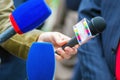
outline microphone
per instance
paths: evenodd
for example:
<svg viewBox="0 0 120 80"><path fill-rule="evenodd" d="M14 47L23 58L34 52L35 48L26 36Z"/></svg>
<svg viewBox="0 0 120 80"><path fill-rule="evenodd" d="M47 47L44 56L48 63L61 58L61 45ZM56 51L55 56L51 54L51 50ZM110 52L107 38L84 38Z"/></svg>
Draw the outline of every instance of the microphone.
<svg viewBox="0 0 120 80"><path fill-rule="evenodd" d="M7 30L0 34L0 44L4 42L11 37L16 34L16 33L21 34L25 33L38 27L50 16L51 12L50 8L48 6L45 1L46 0L30 0L26 2L21 5L10 14L10 21L13 27L8 28Z"/></svg>
<svg viewBox="0 0 120 80"><path fill-rule="evenodd" d="M73 46L77 44L81 45L85 43L90 39L94 37L100 33L106 28L106 24L105 20L101 17L97 16L99 17L95 17L90 20L92 21L90 21L85 18L83 19L78 23L74 26L73 25L74 31L76 36L75 36L66 44L62 46L62 50L63 49L67 46L73 47ZM54 52L58 54L56 51Z"/></svg>
<svg viewBox="0 0 120 80"><path fill-rule="evenodd" d="M27 74L28 76L28 80L53 80L55 71L55 60L54 49L52 44L47 42L37 42L33 43L29 51L28 56L26 63Z"/></svg>

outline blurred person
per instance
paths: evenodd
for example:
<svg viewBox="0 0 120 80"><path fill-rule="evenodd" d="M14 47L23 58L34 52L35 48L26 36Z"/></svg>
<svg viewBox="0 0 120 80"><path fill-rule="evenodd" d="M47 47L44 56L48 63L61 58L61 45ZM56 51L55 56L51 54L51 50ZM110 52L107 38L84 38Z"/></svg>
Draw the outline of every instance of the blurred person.
<svg viewBox="0 0 120 80"><path fill-rule="evenodd" d="M73 26L77 23L78 15L78 8L80 4L80 1L82 0L59 0L58 8L57 8L55 13L57 14L53 15L56 17L53 19L54 24L51 26L53 26L52 31L57 31L61 32L70 37L73 37L75 35L73 30ZM55 80L71 80L73 73L73 69L77 61L76 55L72 56L69 60L64 60L60 62L57 61L56 64L56 69Z"/></svg>
<svg viewBox="0 0 120 80"><path fill-rule="evenodd" d="M86 18L90 20L92 18L96 16L100 16L104 18L106 22L107 26L105 30L101 34L87 42L87 43L81 46L80 47L78 50L78 58L79 58L75 71L76 71L74 76L73 80L120 80L120 72L118 72L120 68L120 63L118 59L120 59L120 39L120 18L119 16L120 12L119 7L120 9L120 0L113 0L115 1L109 0L82 0L79 11L79 20L83 19L81 18Z"/></svg>
<svg viewBox="0 0 120 80"><path fill-rule="evenodd" d="M56 17L54 21L56 22L54 23L52 31L59 31L71 37L75 36L74 35L74 32L72 27L77 23L78 12L78 8L81 1L82 0L59 0L59 3L58 8L56 13Z"/></svg>
<svg viewBox="0 0 120 80"><path fill-rule="evenodd" d="M65 35L58 32L43 32L36 29L22 35L19 35L17 34L2 44L0 46L0 80L25 80L27 79L26 70L26 63L22 61L24 58L24 61L27 57L28 51L32 43L38 41L43 41L52 42L56 49L59 55L56 55L56 59L58 60L62 60L66 58L68 59L69 58L77 52L77 49L75 49L79 46L72 47L74 48L66 47L63 51L61 48L57 48L60 47L66 43L71 39ZM14 9L13 2L12 0L4 0L0 1L0 33L4 32L7 28L11 26L10 22L8 17L13 10Z"/></svg>

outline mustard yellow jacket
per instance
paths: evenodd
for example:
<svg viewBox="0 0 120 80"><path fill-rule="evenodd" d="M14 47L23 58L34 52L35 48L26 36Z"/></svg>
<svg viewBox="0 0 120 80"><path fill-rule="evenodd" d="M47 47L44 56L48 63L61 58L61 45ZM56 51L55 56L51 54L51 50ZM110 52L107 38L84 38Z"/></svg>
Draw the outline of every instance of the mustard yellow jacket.
<svg viewBox="0 0 120 80"><path fill-rule="evenodd" d="M5 49L12 54L22 58L25 59L27 58L28 52L29 49L32 43L36 41L38 37L41 33L41 31L37 30L33 30L29 32L22 35L17 34L2 44L0 46L1 46ZM14 9L13 1L11 0L0 0L0 33L4 32L5 30L11 26L11 24L9 20L9 15Z"/></svg>

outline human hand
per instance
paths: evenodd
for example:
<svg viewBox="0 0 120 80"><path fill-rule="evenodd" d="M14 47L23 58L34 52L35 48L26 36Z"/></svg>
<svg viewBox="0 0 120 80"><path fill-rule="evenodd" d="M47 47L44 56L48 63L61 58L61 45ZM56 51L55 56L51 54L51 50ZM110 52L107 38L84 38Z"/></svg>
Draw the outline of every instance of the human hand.
<svg viewBox="0 0 120 80"><path fill-rule="evenodd" d="M45 32L43 33L39 36L38 41L49 42L53 43L54 46L56 51L57 51L57 54L54 55L56 55L56 59L60 61L60 60L67 59L71 58L71 57L77 53L77 51L78 45L77 45L73 47L72 48L67 46L68 47L65 47L64 51L61 47L68 42L71 38L61 33L57 32Z"/></svg>
<svg viewBox="0 0 120 80"><path fill-rule="evenodd" d="M75 46L71 48L72 47L66 46L64 49L64 50L61 48L56 49L57 54L54 55L56 55L56 59L59 61L61 61L65 59L69 59L74 55L77 53L77 48L78 50L79 45L75 45Z"/></svg>
<svg viewBox="0 0 120 80"><path fill-rule="evenodd" d="M39 41L44 42L50 42L54 45L55 49L56 49L67 43L71 38L69 37L64 35L64 34L57 32L45 32L41 34L38 39L38 43Z"/></svg>

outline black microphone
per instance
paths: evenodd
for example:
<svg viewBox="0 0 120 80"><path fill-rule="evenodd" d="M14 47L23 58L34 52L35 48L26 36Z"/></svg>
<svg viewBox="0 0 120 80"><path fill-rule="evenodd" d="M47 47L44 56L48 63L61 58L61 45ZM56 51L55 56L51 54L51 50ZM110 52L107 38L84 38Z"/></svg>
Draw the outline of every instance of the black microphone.
<svg viewBox="0 0 120 80"><path fill-rule="evenodd" d="M76 44L80 44L81 45L85 43L90 39L94 37L98 34L102 32L106 27L106 23L104 19L101 17L95 17L90 20L92 21L90 21L86 19L81 20L79 23L74 26L74 29L76 36L75 36L66 44L62 46L62 50L63 49L67 46L72 47L76 45ZM55 53L57 53L56 51ZM78 28L80 29L77 29ZM77 31L78 30L80 31ZM87 34L89 35L86 35Z"/></svg>

